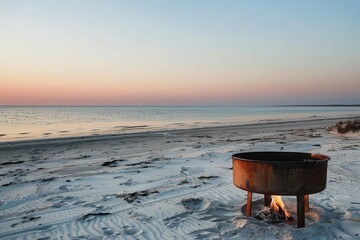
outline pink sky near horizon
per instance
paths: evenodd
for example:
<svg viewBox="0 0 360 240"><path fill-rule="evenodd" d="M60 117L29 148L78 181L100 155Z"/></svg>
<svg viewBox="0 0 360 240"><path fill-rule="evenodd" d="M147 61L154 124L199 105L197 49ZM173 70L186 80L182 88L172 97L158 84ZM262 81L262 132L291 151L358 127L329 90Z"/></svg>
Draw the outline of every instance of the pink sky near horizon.
<svg viewBox="0 0 360 240"><path fill-rule="evenodd" d="M20 78L16 76L6 77L11 80L7 82L2 82L0 92L0 103L4 105L193 105L191 104L204 105L208 104L213 105L231 104L238 103L238 105L259 104L266 104L270 101L280 104L287 104L286 99L320 99L327 96L340 99L342 95L349 95L352 91L355 97L358 89L352 87L357 84L351 84L332 82L301 82L301 80L295 82L271 80L266 82L254 80L250 82L231 80L208 82L206 80L202 81L185 82L179 81L161 81L157 80L144 82L140 80L120 81L115 81L103 80L99 81L71 79L70 75L66 81L60 80L47 80L54 78L43 76L44 81L37 77L30 81L28 77ZM296 104L296 102L287 102L291 104Z"/></svg>
<svg viewBox="0 0 360 240"><path fill-rule="evenodd" d="M5 1L0 3L0 24L0 105L257 105L290 104L360 104L360 98L360 21L354 7L334 4L320 5L322 13L304 3L278 3L271 7L260 1L252 4L227 2L222 5L213 1L205 6L200 3L139 4L130 2L115 3L106 1L102 3L83 1L65 1L61 4L44 1Z"/></svg>

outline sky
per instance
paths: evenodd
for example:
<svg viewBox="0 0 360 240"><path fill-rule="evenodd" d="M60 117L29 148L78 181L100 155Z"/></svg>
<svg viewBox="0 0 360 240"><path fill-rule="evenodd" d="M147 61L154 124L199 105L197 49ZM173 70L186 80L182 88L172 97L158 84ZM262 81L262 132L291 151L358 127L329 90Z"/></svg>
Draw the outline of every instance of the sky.
<svg viewBox="0 0 360 240"><path fill-rule="evenodd" d="M154 0L102 1L82 0L34 1L0 0L0 105L198 105L230 105L317 104L360 104L360 0L341 0L232 1L192 0L165 1Z"/></svg>

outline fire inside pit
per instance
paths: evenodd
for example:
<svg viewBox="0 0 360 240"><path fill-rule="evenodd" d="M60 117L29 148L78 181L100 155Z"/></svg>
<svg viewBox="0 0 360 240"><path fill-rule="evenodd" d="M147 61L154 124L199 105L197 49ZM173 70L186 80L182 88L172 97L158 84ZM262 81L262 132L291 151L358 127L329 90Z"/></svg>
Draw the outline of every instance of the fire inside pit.
<svg viewBox="0 0 360 240"><path fill-rule="evenodd" d="M293 218L286 209L280 195L297 196L297 227L305 227L305 213L309 208L309 199L307 195L320 192L324 190L326 186L327 170L327 164L330 157L324 155L307 153L291 152L245 152L232 155L233 167L233 181L234 185L248 192L246 211L247 217L251 216L252 193L259 193L264 194L264 205L284 214L286 220L290 220Z"/></svg>

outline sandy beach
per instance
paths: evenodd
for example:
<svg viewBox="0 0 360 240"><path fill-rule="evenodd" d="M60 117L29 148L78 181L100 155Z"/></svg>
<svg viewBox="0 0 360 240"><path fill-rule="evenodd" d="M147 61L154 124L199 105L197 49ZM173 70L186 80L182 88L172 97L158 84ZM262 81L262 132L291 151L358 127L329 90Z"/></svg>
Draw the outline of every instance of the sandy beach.
<svg viewBox="0 0 360 240"><path fill-rule="evenodd" d="M276 239L360 239L360 157L360 137L358 133L341 135L327 131L326 127L335 124L338 120L315 120L236 126L228 126L118 135L16 142L0 144L0 239L7 239ZM235 187L232 182L232 168L231 155L243 151L289 151L323 153L331 157L328 168L327 186L324 191L310 196L310 210L306 215L306 228L296 229L296 222L271 224L253 217L247 218L244 212L246 201L246 192ZM283 197L287 209L296 219L296 197ZM253 194L254 212L262 210L263 195Z"/></svg>

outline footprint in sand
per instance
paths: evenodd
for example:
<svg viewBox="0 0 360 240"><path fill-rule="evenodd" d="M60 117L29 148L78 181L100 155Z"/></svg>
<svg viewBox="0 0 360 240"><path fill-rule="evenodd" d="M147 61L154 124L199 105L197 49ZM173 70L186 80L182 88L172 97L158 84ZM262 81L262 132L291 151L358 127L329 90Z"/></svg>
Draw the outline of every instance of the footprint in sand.
<svg viewBox="0 0 360 240"><path fill-rule="evenodd" d="M176 228L180 226L184 221L184 217L185 218L194 212L201 212L207 209L210 205L209 201L207 199L203 198L190 198L186 199L182 199L181 202L185 209L189 210L188 211L180 213L170 217L163 219L163 221L166 227L171 228Z"/></svg>
<svg viewBox="0 0 360 240"><path fill-rule="evenodd" d="M138 213L134 213L132 216L132 218L133 218L138 221L140 222L147 223L148 223L153 220L153 217L143 214Z"/></svg>
<svg viewBox="0 0 360 240"><path fill-rule="evenodd" d="M131 186L133 186L135 182L134 183L132 178L129 179L125 182L121 183L120 184L120 185Z"/></svg>
<svg viewBox="0 0 360 240"><path fill-rule="evenodd" d="M103 205L99 205L95 203L87 203L81 206L84 207L95 208L96 211L103 211L107 209L108 209L108 207Z"/></svg>
<svg viewBox="0 0 360 240"><path fill-rule="evenodd" d="M87 204L87 202L85 201L80 200L80 201L75 202L74 205L79 206L84 206L82 205Z"/></svg>
<svg viewBox="0 0 360 240"><path fill-rule="evenodd" d="M59 187L59 190L66 191L67 191L71 190L71 186L69 185L63 185Z"/></svg>
<svg viewBox="0 0 360 240"><path fill-rule="evenodd" d="M185 175L189 175L190 173L190 168L186 167L181 167L180 174Z"/></svg>
<svg viewBox="0 0 360 240"><path fill-rule="evenodd" d="M130 226L124 226L122 231L121 234L122 235L132 236L141 234L144 231L140 228L138 228Z"/></svg>
<svg viewBox="0 0 360 240"><path fill-rule="evenodd" d="M104 235L110 236L108 235L113 235L114 233L112 229L108 227L104 227L102 228Z"/></svg>
<svg viewBox="0 0 360 240"><path fill-rule="evenodd" d="M203 198L190 198L186 199L182 199L181 201L181 204L187 209L193 211L201 211L206 210L209 206L210 204L208 200Z"/></svg>
<svg viewBox="0 0 360 240"><path fill-rule="evenodd" d="M185 218L191 213L189 212L182 212L184 213L177 214L173 216L163 219L163 221L166 227L171 228L176 228L181 224L184 222L184 218Z"/></svg>
<svg viewBox="0 0 360 240"><path fill-rule="evenodd" d="M78 201L78 197L74 196L57 196L49 198L45 201L54 202L54 205L52 205L52 208L60 208L67 205Z"/></svg>
<svg viewBox="0 0 360 240"><path fill-rule="evenodd" d="M103 201L108 201L112 199L113 197L117 197L115 196L117 195L111 194L107 195L103 195L102 198Z"/></svg>
<svg viewBox="0 0 360 240"><path fill-rule="evenodd" d="M59 185L59 190L64 191L76 191L83 190L84 188L83 186L79 186L65 185L61 185L60 187Z"/></svg>

